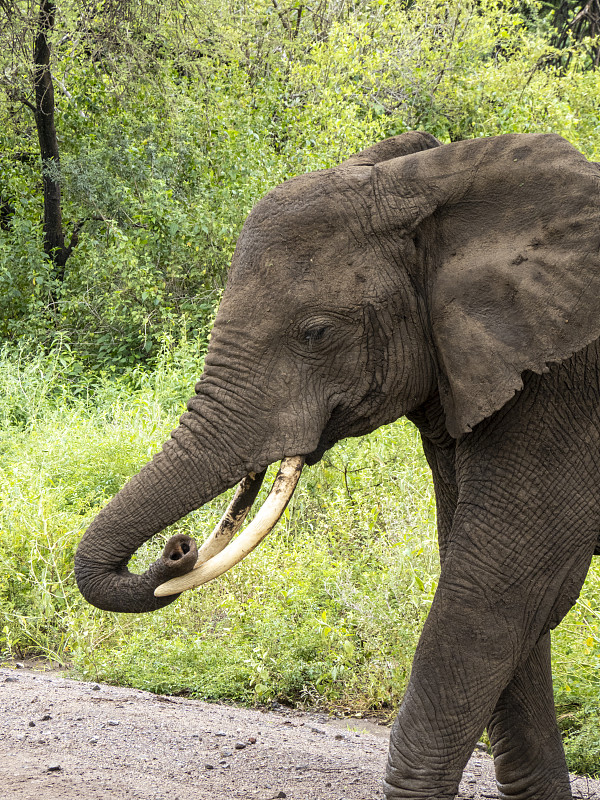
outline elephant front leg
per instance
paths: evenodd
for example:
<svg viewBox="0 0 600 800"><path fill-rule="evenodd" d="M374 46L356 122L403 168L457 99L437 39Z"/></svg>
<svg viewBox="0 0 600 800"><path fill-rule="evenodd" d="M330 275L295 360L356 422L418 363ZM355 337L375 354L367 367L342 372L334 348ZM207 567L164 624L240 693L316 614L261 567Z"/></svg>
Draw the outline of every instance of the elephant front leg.
<svg viewBox="0 0 600 800"><path fill-rule="evenodd" d="M527 800L538 797L566 800L572 797L562 741L556 721L553 694L551 670L550 635L548 631L538 642L525 662L518 667L513 678L500 697L488 725L488 731L492 745L498 787L502 797L512 800Z"/></svg>
<svg viewBox="0 0 600 800"><path fill-rule="evenodd" d="M387 800L407 800L449 800L456 795L463 771L476 743L491 715L503 687L509 682L514 666L511 657L511 648L505 644L509 632L505 625L501 631L492 613L475 613L478 603L466 593L462 599L450 597L444 586L443 570L439 588L418 646L408 687L391 734L389 755L384 789Z"/></svg>
<svg viewBox="0 0 600 800"><path fill-rule="evenodd" d="M576 597L586 572L588 558L580 552L571 557L557 551L552 563L554 574L547 574L543 588L532 579L539 562L529 557L522 559L520 580L509 582L508 577L516 572L515 562L502 558L502 564L497 563L498 551L478 548L482 528L466 526L463 547L454 540L443 565L439 586L418 647L407 691L391 734L385 789L387 799L448 800L456 795L461 775L476 742L490 718L495 751L500 758L499 779L508 797L553 800L570 798L564 760L549 699L551 693L546 637L539 638L550 623L561 618ZM492 581L490 568L493 561L497 579L503 566L506 570L506 582ZM512 740L515 747L528 738L528 749L516 760ZM488 561L485 572L480 567L484 552ZM534 725L533 715L540 714Z"/></svg>

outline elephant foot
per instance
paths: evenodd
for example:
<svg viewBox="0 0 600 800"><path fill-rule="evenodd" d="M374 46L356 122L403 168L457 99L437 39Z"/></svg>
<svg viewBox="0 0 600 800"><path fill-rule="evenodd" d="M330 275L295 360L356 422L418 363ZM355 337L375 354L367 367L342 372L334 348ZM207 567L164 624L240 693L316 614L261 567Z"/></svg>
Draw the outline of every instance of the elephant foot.
<svg viewBox="0 0 600 800"><path fill-rule="evenodd" d="M559 768L535 768L532 773L523 778L510 780L508 775L502 775L503 781L497 779L498 790L501 800L573 800L568 773Z"/></svg>
<svg viewBox="0 0 600 800"><path fill-rule="evenodd" d="M536 772L525 779L508 783L497 783L498 792L500 800L573 800L569 780L564 778L563 774L556 774L551 770L543 774ZM454 800L458 792L458 785L455 790L423 779L411 780L403 779L401 785L390 782L390 769L383 784L384 793L386 800Z"/></svg>
<svg viewBox="0 0 600 800"><path fill-rule="evenodd" d="M450 769L441 765L427 764L425 759L420 763L409 761L395 748L393 740L390 744L390 755L383 787L386 800L453 800L458 792L459 783L462 776L462 769Z"/></svg>
<svg viewBox="0 0 600 800"><path fill-rule="evenodd" d="M426 789L422 787L412 789L406 786L402 788L393 786L384 780L383 785L383 789L386 800L423 800L453 800L456 796L456 792L447 793L434 789Z"/></svg>

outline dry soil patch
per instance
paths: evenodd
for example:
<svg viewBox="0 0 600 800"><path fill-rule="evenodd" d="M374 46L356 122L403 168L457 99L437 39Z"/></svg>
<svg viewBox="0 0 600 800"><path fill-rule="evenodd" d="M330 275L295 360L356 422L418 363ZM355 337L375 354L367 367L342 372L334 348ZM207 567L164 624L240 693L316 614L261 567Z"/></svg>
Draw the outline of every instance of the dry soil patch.
<svg viewBox="0 0 600 800"><path fill-rule="evenodd" d="M144 691L73 681L55 673L38 673L20 669L0 669L0 798L17 800L223 800L227 798L309 800L380 800L387 749L388 728L361 721L332 720L315 714L265 712L186 699L157 696ZM461 796L471 798L497 798L490 757L477 751L470 760L461 785ZM600 783L574 778L575 796L600 799Z"/></svg>

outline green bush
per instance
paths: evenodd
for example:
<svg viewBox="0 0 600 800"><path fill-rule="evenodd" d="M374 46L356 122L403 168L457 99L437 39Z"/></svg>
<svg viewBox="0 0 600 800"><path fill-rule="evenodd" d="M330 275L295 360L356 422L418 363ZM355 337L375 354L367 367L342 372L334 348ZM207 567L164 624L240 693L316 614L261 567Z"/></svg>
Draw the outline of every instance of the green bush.
<svg viewBox="0 0 600 800"><path fill-rule="evenodd" d="M564 736L565 747L570 766L573 771L600 776L600 594L600 563L594 558L583 590L574 608L553 634L553 663L554 683L559 723Z"/></svg>

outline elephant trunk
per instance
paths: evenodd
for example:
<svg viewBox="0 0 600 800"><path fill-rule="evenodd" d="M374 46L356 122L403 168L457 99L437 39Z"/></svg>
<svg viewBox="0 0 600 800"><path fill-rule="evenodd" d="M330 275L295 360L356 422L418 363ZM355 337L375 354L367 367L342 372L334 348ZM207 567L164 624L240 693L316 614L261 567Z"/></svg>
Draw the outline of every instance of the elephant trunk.
<svg viewBox="0 0 600 800"><path fill-rule="evenodd" d="M124 612L143 612L155 610L173 601L178 596L156 597L153 592L160 584L190 572L196 564L198 552L195 541L191 537L179 534L169 540L161 556L142 574L133 574L126 568L130 558L140 546L157 533L235 484L250 470L240 461L225 467L215 453L227 450L217 435L207 431L197 414L188 412L160 453L134 477L125 486L96 517L81 540L75 556L75 575L79 589L89 602L104 610Z"/></svg>
<svg viewBox="0 0 600 800"><path fill-rule="evenodd" d="M161 452L132 479L95 518L80 543L75 556L75 574L79 590L89 602L104 610L135 613L155 610L170 603L185 589L194 588L218 576L243 559L274 527L292 495L305 460L300 456L284 459L267 500L248 528L233 541L259 491L265 472L264 466L276 458L273 452L259 456L251 445L250 452L255 451L254 463L238 455L232 442L241 441L248 445L250 440L229 428L226 441L219 434L219 427L191 409L181 419L181 423ZM199 551L193 538L183 534L174 535L166 544L162 554L143 574L133 574L127 569L128 562L137 549L154 535L232 486L244 478L222 520ZM211 411L210 402L203 409Z"/></svg>

